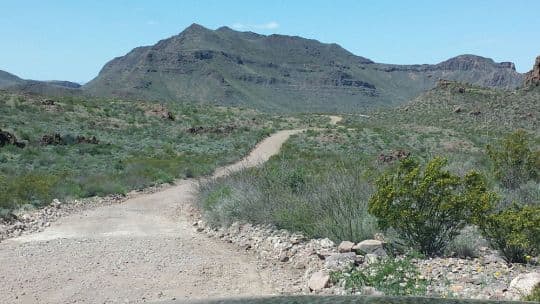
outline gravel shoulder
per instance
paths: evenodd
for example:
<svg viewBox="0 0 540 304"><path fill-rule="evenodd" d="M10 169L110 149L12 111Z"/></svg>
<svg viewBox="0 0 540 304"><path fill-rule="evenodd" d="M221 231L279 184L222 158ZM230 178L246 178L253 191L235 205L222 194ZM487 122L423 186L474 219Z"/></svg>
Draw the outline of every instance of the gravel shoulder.
<svg viewBox="0 0 540 304"><path fill-rule="evenodd" d="M196 195L198 180L180 180L175 185L154 193L138 195L122 203L83 211L61 218L44 231L9 239L0 244L0 281L0 298L7 303L98 303L138 302L232 296L253 296L272 295L283 291L282 287L274 285L276 274L286 281L286 272L259 268L256 256L232 244L197 233L192 225L196 211L191 207ZM247 156L237 163L216 170L214 177L222 176L246 167L258 165L277 153L284 142L292 135L303 130L279 131L263 141Z"/></svg>

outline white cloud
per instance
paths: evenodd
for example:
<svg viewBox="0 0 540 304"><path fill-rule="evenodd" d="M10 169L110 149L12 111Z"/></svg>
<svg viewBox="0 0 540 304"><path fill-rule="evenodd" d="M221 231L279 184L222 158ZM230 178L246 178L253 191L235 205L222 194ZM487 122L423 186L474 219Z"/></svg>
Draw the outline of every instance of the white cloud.
<svg viewBox="0 0 540 304"><path fill-rule="evenodd" d="M280 24L274 21L269 22L260 24L245 24L237 22L232 25L232 28L239 30L273 30L279 28Z"/></svg>
<svg viewBox="0 0 540 304"><path fill-rule="evenodd" d="M267 23L259 25L258 28L263 29L269 29L267 30L275 29L279 28L279 24L277 22L273 21Z"/></svg>

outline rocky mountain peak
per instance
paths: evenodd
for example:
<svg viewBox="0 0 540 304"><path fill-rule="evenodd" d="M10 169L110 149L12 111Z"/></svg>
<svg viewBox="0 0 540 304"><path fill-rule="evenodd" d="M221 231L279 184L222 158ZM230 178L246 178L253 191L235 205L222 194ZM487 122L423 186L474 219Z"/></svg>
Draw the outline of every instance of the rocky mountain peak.
<svg viewBox="0 0 540 304"><path fill-rule="evenodd" d="M532 70L525 74L525 86L529 86L534 85L539 86L540 84L540 57L539 55L536 59L535 63Z"/></svg>
<svg viewBox="0 0 540 304"><path fill-rule="evenodd" d="M447 70L456 70L467 71L475 69L484 70L493 69L491 68L509 69L515 71L515 67L514 63L510 62L506 62L496 63L493 59L475 55L466 54L451 58L436 65L440 68Z"/></svg>

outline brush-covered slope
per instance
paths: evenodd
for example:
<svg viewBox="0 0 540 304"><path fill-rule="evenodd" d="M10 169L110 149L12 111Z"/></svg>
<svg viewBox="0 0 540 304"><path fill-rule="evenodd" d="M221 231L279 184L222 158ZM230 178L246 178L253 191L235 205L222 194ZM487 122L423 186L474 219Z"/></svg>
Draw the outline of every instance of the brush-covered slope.
<svg viewBox="0 0 540 304"><path fill-rule="evenodd" d="M513 88L521 84L523 76L515 71L512 63L496 63L490 59L469 55L463 55L435 65L400 65L378 64L366 58L354 55L336 44L325 44L317 41L294 36L274 35L265 36L249 32L238 32L225 27L213 31L194 24L178 35L161 41L154 45L136 48L124 56L116 58L105 65L97 77L83 87L93 95L176 101L186 100L195 102L250 106L265 110L290 111L360 111L370 106L399 104L433 87L439 78L452 79L491 87Z"/></svg>
<svg viewBox="0 0 540 304"><path fill-rule="evenodd" d="M12 74L5 71L0 70L0 89L4 88L18 84L20 84L24 82L24 80L15 75Z"/></svg>
<svg viewBox="0 0 540 304"><path fill-rule="evenodd" d="M7 72L0 70L0 89L1 89L13 92L38 94L52 96L79 95L83 93L80 89L81 85L77 83L66 81L59 81L55 80L51 81L46 81L26 80Z"/></svg>
<svg viewBox="0 0 540 304"><path fill-rule="evenodd" d="M436 87L422 94L410 102L398 108L382 111L376 116L379 120L394 124L404 123L416 126L426 126L457 130L469 135L474 134L485 137L496 136L510 132L516 129L524 129L540 135L540 123L540 87L535 86L527 87L512 91L483 87L448 81L440 81Z"/></svg>

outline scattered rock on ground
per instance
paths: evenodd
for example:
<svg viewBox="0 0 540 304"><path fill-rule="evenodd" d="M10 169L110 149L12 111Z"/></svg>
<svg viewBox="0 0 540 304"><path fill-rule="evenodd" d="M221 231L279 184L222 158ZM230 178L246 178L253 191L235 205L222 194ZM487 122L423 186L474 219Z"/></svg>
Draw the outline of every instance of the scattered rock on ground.
<svg viewBox="0 0 540 304"><path fill-rule="evenodd" d="M310 279L308 283L308 286L310 290L315 291L321 290L327 287L328 287L330 280L330 276L322 271L318 271L313 274Z"/></svg>
<svg viewBox="0 0 540 304"><path fill-rule="evenodd" d="M340 243L338 247L338 252L343 253L347 252L351 252L353 247L356 245L352 242L348 241L344 241Z"/></svg>

